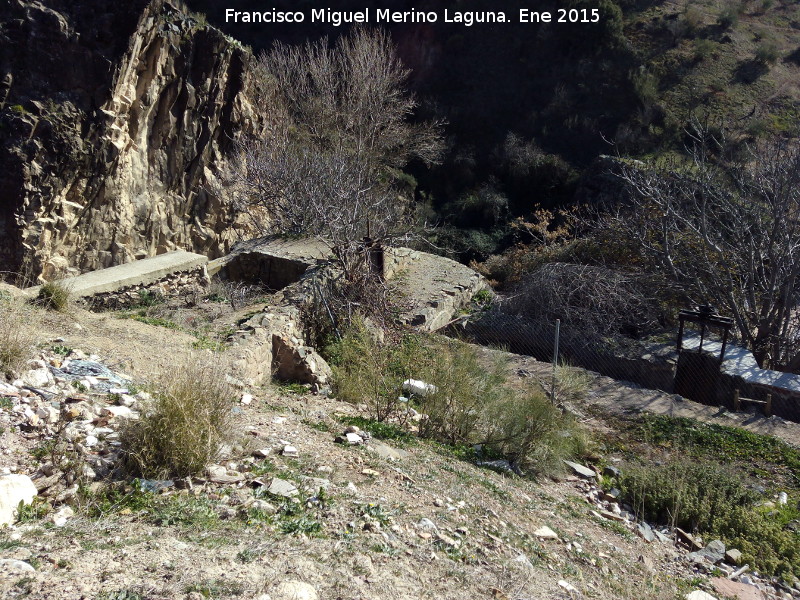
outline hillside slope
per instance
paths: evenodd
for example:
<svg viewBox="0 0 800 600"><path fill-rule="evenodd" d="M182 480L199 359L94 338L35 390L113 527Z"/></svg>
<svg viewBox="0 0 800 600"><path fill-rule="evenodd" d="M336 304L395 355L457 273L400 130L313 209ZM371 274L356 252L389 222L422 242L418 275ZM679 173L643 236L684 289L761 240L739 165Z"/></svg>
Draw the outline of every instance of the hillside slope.
<svg viewBox="0 0 800 600"><path fill-rule="evenodd" d="M748 590L762 598L790 597L794 592L780 581L748 575L758 587L725 579L735 567L693 559L666 527L656 534L598 487L595 476L578 476L567 467L537 481L477 465L472 453L425 441L362 418L364 409L293 386L239 387L236 405L237 432L216 464L194 478L166 481L105 477L115 458L115 433L127 405L138 411L139 390L177 370L182 360L207 361L209 350L192 349L194 338L152 319L149 323L71 308L65 315L34 310L23 315L38 347L19 373L30 385L0 383L2 467L9 472L32 475L41 496L16 524L0 532L0 587L7 598L202 599L454 599L677 599L696 589ZM647 453L657 461L663 450L639 438L614 416L616 400L624 400L628 416L649 407L653 395L601 378L592 382L587 397L572 404L595 441L595 451L586 458L598 466L624 466L629 454ZM48 365L66 372L87 359L109 367L112 379L78 378L89 387L82 389L66 380L33 382ZM510 378L549 377L550 367L528 358L509 356L507 366ZM220 323L237 320L253 306L233 312L218 308ZM353 445L335 443L347 428L363 441ZM106 388L117 376L135 397ZM63 472L53 466L62 451L73 466ZM781 430L797 439L797 425L783 423ZM212 360L224 366L227 353L217 352ZM769 489L783 485L778 471Z"/></svg>

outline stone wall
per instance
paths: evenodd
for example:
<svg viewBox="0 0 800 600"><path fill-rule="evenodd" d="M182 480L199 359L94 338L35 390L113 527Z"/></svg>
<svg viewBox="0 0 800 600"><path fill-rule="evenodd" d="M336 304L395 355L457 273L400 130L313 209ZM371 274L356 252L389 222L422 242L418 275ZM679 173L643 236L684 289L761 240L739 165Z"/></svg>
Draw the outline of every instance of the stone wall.
<svg viewBox="0 0 800 600"><path fill-rule="evenodd" d="M169 275L154 283L124 287L116 291L98 294L82 299L85 304L95 310L116 310L130 308L140 305L149 298L166 298L200 296L205 293L210 282L205 266L202 266L189 271L179 272Z"/></svg>

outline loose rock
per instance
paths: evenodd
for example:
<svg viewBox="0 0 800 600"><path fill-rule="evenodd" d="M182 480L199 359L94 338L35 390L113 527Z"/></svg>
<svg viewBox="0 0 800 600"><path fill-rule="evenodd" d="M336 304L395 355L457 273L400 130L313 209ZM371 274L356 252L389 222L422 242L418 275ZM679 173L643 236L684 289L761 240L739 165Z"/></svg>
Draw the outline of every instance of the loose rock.
<svg viewBox="0 0 800 600"><path fill-rule="evenodd" d="M9 474L0 476L0 525L10 525L15 521L17 509L20 502L24 504L30 504L37 495L37 489L30 477L20 474Z"/></svg>
<svg viewBox="0 0 800 600"><path fill-rule="evenodd" d="M302 582L293 580L289 580L279 584L272 593L272 600L318 600L318 595L315 589L309 584Z"/></svg>

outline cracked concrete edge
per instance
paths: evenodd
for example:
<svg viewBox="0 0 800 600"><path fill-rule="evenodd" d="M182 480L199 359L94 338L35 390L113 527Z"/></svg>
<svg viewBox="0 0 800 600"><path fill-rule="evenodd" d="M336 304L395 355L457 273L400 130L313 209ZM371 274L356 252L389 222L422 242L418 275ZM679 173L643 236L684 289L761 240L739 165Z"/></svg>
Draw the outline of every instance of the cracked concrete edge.
<svg viewBox="0 0 800 600"><path fill-rule="evenodd" d="M113 292L127 287L155 283L164 277L175 273L193 270L208 265L208 257L186 251L180 250L87 273L60 281L68 289L73 297L86 297L101 293ZM23 290L30 296L36 296L42 286L36 286Z"/></svg>

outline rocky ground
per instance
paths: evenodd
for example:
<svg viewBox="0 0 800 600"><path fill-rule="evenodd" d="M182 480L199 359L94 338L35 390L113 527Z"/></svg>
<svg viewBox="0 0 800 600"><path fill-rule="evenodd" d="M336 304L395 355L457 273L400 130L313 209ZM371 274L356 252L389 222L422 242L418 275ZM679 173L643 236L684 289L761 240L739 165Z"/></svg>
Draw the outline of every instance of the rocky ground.
<svg viewBox="0 0 800 600"><path fill-rule="evenodd" d="M652 529L598 485L598 472L619 466L619 456L607 455L538 481L487 468L443 446L392 433L382 441L358 428L360 409L298 386L248 386L235 382L237 431L215 465L198 477L182 480L114 480L120 423L134 417L152 382L182 355L224 363L226 354L196 347L196 337L184 331L72 308L65 315L37 311L28 324L35 331L38 344L28 363L10 380L0 383L0 467L14 479L30 478L39 498L0 534L0 591L7 598L112 599L157 598L386 599L691 598L800 598L799 592L739 567L735 552L677 531ZM646 410L646 392L595 378L586 401L571 408L590 412L585 425L598 432L607 426L602 415L615 404L633 407L638 393ZM521 356L508 363L515 377L532 377L544 366ZM795 432L796 425L781 424L781 429Z"/></svg>

